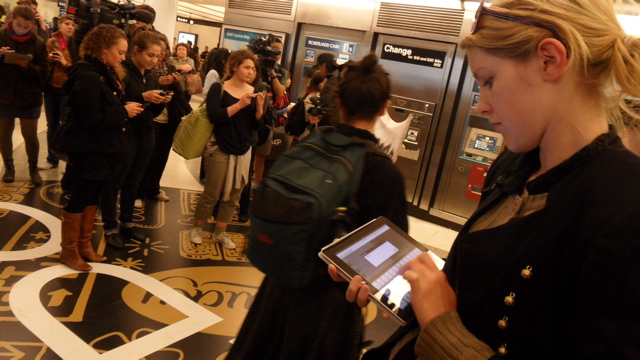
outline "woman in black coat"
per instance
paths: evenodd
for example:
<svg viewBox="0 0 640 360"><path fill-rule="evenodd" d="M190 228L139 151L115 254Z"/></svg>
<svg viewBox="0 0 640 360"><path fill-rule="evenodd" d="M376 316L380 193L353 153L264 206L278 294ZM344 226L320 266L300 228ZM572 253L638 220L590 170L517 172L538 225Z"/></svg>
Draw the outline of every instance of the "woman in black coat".
<svg viewBox="0 0 640 360"><path fill-rule="evenodd" d="M84 260L99 262L107 259L95 253L91 242L93 231L94 219L101 190L106 180L121 168L125 147L132 142L132 131L128 120L143 111L141 104L133 102L125 104L123 100L122 69L120 65L127 50L127 42L122 32L113 25L99 25L88 33L81 44L80 53L82 60L68 69L69 77L64 87L69 94L69 119L71 124L62 141L68 153L70 163L74 166L75 184L69 201L63 211L62 226L61 261L76 270L87 271L92 269Z"/></svg>
<svg viewBox="0 0 640 360"><path fill-rule="evenodd" d="M163 111L165 104L171 100L171 94L163 94L159 88L158 79L152 68L156 64L161 53L161 42L157 33L149 31L137 32L132 41L133 53L130 60L124 60L123 65L127 73L125 85L124 101L144 104L144 110L130 120L133 132L134 140L126 149L122 169L106 182L101 199L102 218L104 222L105 237L110 245L116 248L123 248L123 243L120 235L140 241L144 241L145 235L135 229L133 220L134 206L140 181L146 169L153 151L155 139L153 120ZM117 210L118 192L120 192L120 234L118 234L118 220L116 216Z"/></svg>
<svg viewBox="0 0 640 360"><path fill-rule="evenodd" d="M640 39L627 36L619 25L611 2L595 0L502 0L493 2L490 8L480 5L473 32L462 41L461 48L466 50L471 70L481 89L477 111L487 117L510 149L499 156L489 172L479 207L459 233L441 273L425 253L406 265L404 276L411 285L411 301L417 320L415 345L405 358L434 359L640 359L640 239L640 192L637 185L640 174L640 159L625 148L612 125L618 126L624 95L640 99ZM354 278L348 298L364 306L366 291ZM377 351L369 351L364 358L390 359Z"/></svg>

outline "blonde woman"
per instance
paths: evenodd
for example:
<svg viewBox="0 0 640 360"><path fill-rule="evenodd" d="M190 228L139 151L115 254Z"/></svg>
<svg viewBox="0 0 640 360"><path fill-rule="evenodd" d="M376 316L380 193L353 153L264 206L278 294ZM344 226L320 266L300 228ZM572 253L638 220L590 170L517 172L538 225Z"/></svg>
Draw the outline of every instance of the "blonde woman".
<svg viewBox="0 0 640 360"><path fill-rule="evenodd" d="M617 134L623 97L640 97L640 39L626 35L618 22L610 0L498 0L490 8L481 3L473 30L460 44L468 56L471 70L480 87L478 111L488 117L495 130L503 135L508 148L491 167L479 207L459 233L441 273L425 253L401 269L411 286L411 300L418 324L395 336L394 345L365 354L365 358L392 358L404 348L415 359L640 359L640 276L640 192L637 184L640 177L640 159L625 148ZM355 277L346 296L364 306L368 286L361 286L361 278Z"/></svg>

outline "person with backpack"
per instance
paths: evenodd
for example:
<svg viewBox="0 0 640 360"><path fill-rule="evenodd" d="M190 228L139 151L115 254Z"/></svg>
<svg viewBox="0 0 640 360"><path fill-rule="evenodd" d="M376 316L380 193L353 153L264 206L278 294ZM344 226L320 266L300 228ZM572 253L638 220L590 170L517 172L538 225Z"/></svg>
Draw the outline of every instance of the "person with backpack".
<svg viewBox="0 0 640 360"><path fill-rule="evenodd" d="M349 203L353 216L352 228L358 227L380 216L385 216L406 232L408 225L403 176L387 156L377 149L377 140L372 132L375 121L383 113L390 98L391 91L389 76L378 63L375 55L371 54L350 68L338 89L339 107L343 122L311 136L307 140L276 160L269 174L254 191L251 210L251 233L246 253L254 264L266 262L270 256L272 268L289 268L292 263L302 259L304 269L279 274L268 270L227 359L358 359L361 353L363 321L360 309L345 300L346 284L334 282L326 272L326 267L317 256L318 250L336 237L330 225L336 206L331 207L311 223L290 223L299 219L314 218L309 209L320 204L310 202L308 207L292 206L303 193L291 185L281 187L277 184L291 184L319 179L319 184L308 190L322 197L330 197L340 188L348 189L341 197L340 204ZM333 175L330 171L310 173L311 167L333 166L331 158L340 159L334 165L352 161L356 170L339 181L327 182L323 180ZM290 241L294 244L288 249L305 248L309 251L296 259L284 261L268 248L262 248L260 244L278 246L279 241ZM296 156L306 157L312 165L306 167ZM298 228L301 232L284 234L283 229L294 230ZM294 281L304 273L304 282ZM324 183L329 187L327 192L321 189ZM269 233L270 228L277 228L276 233ZM277 229L282 221L290 220ZM327 158L319 153L331 154ZM286 239L276 236L280 232Z"/></svg>

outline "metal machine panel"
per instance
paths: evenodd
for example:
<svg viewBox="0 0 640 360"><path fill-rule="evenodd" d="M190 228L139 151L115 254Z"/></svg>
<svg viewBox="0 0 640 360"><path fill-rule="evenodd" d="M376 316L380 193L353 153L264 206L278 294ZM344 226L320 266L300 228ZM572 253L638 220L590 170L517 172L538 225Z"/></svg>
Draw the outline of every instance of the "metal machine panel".
<svg viewBox="0 0 640 360"><path fill-rule="evenodd" d="M419 203L426 170L426 166L434 140L436 124L440 116L456 48L455 44L445 43L379 34L375 51L381 64L390 75L392 86L392 103L388 108L389 115L396 121L412 121L410 125L396 164L404 175L407 199L416 205Z"/></svg>
<svg viewBox="0 0 640 360"><path fill-rule="evenodd" d="M339 64L348 60L357 60L362 58L370 50L370 41L366 33L362 31L307 24L301 24L297 36L295 55L295 62L292 67L294 83L291 86L291 94L295 94L295 97L291 96L292 102L302 95L306 89L308 82L315 70L311 67L316 64L316 57L320 54L326 52L333 53Z"/></svg>
<svg viewBox="0 0 640 360"><path fill-rule="evenodd" d="M487 118L476 112L479 90L477 84L468 71L462 93L461 100L447 151L446 157L433 208L429 209L431 214L457 223L463 224L471 215L477 207L486 172L497 156L504 149L503 138L501 134L494 132Z"/></svg>

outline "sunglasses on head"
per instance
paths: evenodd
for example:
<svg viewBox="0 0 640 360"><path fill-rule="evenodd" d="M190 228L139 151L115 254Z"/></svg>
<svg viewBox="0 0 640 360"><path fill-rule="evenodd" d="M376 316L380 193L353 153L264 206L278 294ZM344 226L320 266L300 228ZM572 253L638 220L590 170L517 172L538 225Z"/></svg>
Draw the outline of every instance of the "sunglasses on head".
<svg viewBox="0 0 640 360"><path fill-rule="evenodd" d="M540 28L545 29L551 32L557 40L561 41L561 38L556 30L548 26L538 22L524 18L510 15L492 10L484 5L485 1L482 0L480 4L476 13L474 22L472 26L471 33L472 35L476 33L479 29L478 25L481 17L484 15L488 15L499 18L505 20L521 23L533 26Z"/></svg>

